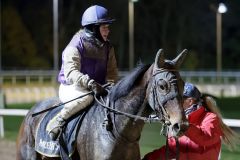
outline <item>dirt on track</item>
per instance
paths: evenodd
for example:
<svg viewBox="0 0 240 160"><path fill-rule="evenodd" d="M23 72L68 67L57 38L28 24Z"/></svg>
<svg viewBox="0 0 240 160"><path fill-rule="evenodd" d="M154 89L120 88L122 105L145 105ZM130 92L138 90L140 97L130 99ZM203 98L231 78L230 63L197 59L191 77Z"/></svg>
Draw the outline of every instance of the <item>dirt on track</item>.
<svg viewBox="0 0 240 160"><path fill-rule="evenodd" d="M16 143L13 141L9 141L2 139L0 139L0 159L3 160L15 160L16 158Z"/></svg>

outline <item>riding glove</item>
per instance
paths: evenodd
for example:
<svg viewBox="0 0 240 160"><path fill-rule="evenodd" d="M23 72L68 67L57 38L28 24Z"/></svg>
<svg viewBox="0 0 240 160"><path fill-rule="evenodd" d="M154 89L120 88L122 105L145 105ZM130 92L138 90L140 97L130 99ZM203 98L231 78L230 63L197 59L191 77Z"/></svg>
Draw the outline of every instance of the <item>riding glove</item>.
<svg viewBox="0 0 240 160"><path fill-rule="evenodd" d="M107 90L98 83L97 82L93 82L89 87L89 89L93 91L97 98L98 97L107 95L108 91L107 93Z"/></svg>

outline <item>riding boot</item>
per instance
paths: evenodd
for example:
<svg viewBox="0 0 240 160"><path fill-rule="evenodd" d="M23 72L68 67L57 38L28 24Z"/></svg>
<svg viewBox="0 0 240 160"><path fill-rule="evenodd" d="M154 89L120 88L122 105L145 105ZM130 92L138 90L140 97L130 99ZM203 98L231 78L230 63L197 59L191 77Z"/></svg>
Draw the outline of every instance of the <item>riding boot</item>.
<svg viewBox="0 0 240 160"><path fill-rule="evenodd" d="M66 122L62 117L60 113L58 113L49 123L47 127L47 130L49 135L52 140L56 140L58 137L62 129L62 128Z"/></svg>
<svg viewBox="0 0 240 160"><path fill-rule="evenodd" d="M82 98L68 103L64 105L64 106L60 112L50 121L47 127L47 130L52 140L57 140L55 139L59 136L60 130L61 132L63 125L66 123L66 119L67 120L75 114L81 110L87 107L92 102L93 98L93 97L89 95Z"/></svg>

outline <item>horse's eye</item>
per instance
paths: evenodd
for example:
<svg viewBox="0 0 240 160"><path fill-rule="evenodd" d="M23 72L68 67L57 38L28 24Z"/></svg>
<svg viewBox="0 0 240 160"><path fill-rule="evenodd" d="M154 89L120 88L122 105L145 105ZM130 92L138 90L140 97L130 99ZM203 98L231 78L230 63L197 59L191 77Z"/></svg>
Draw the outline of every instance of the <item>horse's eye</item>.
<svg viewBox="0 0 240 160"><path fill-rule="evenodd" d="M161 78L158 82L158 89L161 94L167 94L170 90L170 85L166 80L162 79Z"/></svg>

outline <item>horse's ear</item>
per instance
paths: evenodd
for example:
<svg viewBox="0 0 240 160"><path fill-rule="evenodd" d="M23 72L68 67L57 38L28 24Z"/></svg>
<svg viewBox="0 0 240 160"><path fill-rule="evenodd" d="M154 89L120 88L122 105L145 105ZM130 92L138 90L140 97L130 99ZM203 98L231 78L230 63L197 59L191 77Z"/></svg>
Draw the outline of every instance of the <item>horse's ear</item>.
<svg viewBox="0 0 240 160"><path fill-rule="evenodd" d="M185 58L185 57L187 54L187 49L185 49L173 60L172 61L176 68L179 68L180 67L182 63Z"/></svg>
<svg viewBox="0 0 240 160"><path fill-rule="evenodd" d="M163 49L159 49L156 56L155 61L155 67L158 68L162 68L164 65L164 58L165 60L164 56Z"/></svg>

